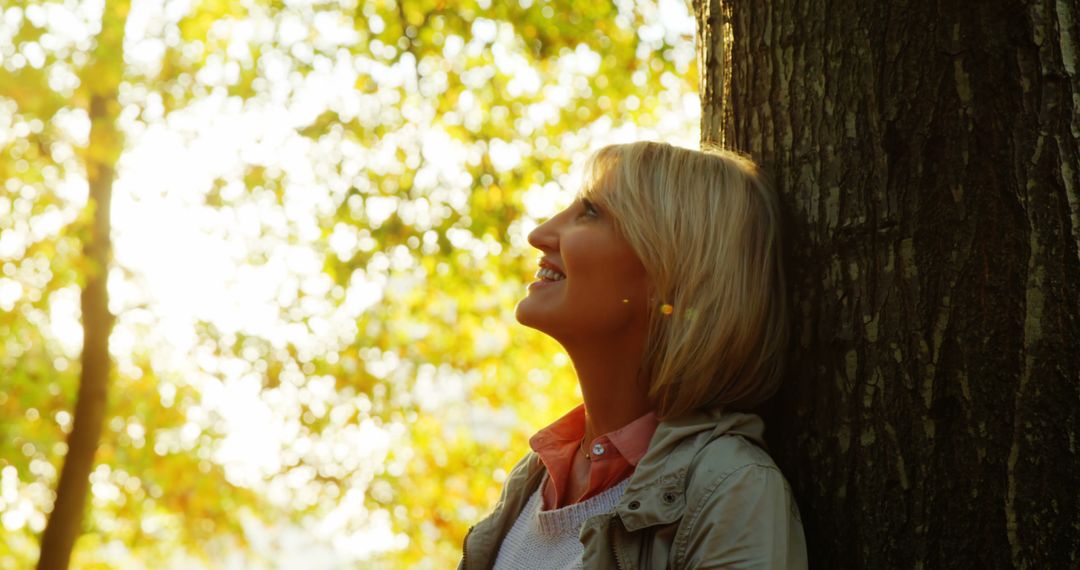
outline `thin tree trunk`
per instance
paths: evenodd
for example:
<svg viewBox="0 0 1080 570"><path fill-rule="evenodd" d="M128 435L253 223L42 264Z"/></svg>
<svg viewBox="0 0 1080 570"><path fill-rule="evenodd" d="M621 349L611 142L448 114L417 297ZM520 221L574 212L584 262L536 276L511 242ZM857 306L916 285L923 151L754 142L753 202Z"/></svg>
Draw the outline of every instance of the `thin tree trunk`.
<svg viewBox="0 0 1080 570"><path fill-rule="evenodd" d="M81 79L87 96L91 131L84 159L89 191L90 221L83 234L86 274L81 296L83 335L80 380L72 427L67 442L67 451L57 488L55 501L42 537L38 568L42 570L64 569L68 567L75 541L80 534L89 488L89 477L100 440L107 409L107 391L111 370L109 338L114 318L109 312L107 281L111 258L111 230L110 215L111 195L116 163L122 144L116 124L119 108L117 97L123 62L123 30L128 10L127 2L106 3L94 58Z"/></svg>
<svg viewBox="0 0 1080 570"><path fill-rule="evenodd" d="M90 182L90 198L93 209L93 229L84 248L84 255L91 263L92 270L82 290L81 301L83 328L83 343L79 389L74 414L73 427L68 438L68 449L57 488L57 496L42 539L38 569L67 568L74 543L80 532L91 472L105 417L110 363L108 341L113 317L108 311L108 295L106 285L109 262L109 207L113 174L111 168L102 167Z"/></svg>
<svg viewBox="0 0 1080 570"><path fill-rule="evenodd" d="M806 0L695 0L702 64L703 138L753 155L773 177L785 207L794 325L789 383L767 411L771 446L799 497L814 568L1063 568L1080 566L1080 218L1080 8L1076 0L1017 2Z"/></svg>

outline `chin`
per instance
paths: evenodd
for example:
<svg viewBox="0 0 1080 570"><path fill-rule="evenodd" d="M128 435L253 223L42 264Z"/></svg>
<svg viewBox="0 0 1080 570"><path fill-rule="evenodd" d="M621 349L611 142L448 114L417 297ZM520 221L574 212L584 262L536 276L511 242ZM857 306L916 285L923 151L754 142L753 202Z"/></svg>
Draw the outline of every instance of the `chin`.
<svg viewBox="0 0 1080 570"><path fill-rule="evenodd" d="M515 318L519 324L536 330L545 334L552 335L551 326L551 322L546 322L542 310L538 310L537 306L531 306L530 298L526 297L519 302L515 309Z"/></svg>
<svg viewBox="0 0 1080 570"><path fill-rule="evenodd" d="M534 316L529 309L528 304L528 297L520 301L515 308L515 318L519 324L532 328L536 328L534 324Z"/></svg>

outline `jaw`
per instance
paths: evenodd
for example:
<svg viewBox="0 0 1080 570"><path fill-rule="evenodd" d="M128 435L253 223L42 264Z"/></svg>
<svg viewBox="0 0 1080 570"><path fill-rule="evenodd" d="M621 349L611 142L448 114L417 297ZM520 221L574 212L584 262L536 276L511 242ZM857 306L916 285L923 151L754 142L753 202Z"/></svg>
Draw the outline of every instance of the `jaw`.
<svg viewBox="0 0 1080 570"><path fill-rule="evenodd" d="M558 324L552 321L564 320L558 315L563 311L564 299L565 295L557 291L564 288L566 279L558 281L539 280L531 283L525 297L519 301L515 309L515 318L521 324L551 335L550 329Z"/></svg>
<svg viewBox="0 0 1080 570"><path fill-rule="evenodd" d="M623 297L618 295L584 303L564 281L545 283L545 284L529 291L528 295L517 304L515 311L516 320L521 324L542 332L560 342L566 349L571 345L594 345L621 344L624 337L638 337L637 329L645 330L647 323L634 304L623 302Z"/></svg>

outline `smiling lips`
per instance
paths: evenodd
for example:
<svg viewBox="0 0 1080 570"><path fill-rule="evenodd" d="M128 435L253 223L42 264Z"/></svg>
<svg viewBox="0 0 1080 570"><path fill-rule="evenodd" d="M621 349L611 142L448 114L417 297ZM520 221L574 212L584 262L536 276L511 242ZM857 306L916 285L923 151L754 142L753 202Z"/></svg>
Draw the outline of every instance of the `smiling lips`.
<svg viewBox="0 0 1080 570"><path fill-rule="evenodd" d="M536 272L535 277L542 280L552 282L563 280L566 276L557 265L542 258L539 261L540 268Z"/></svg>
<svg viewBox="0 0 1080 570"><path fill-rule="evenodd" d="M565 275L553 269L546 267L541 267L535 274L536 277L547 281L558 281L565 279Z"/></svg>

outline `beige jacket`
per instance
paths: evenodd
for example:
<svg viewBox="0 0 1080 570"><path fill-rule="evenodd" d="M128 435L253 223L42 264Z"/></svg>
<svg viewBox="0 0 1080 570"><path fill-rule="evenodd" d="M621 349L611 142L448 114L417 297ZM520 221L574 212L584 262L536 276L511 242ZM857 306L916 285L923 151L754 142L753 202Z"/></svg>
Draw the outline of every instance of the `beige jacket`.
<svg viewBox="0 0 1080 570"><path fill-rule="evenodd" d="M589 518L579 533L584 548L583 567L587 569L735 568L772 569L805 569L807 565L805 541L799 513L788 484L763 447L763 423L756 414L704 412L659 424L646 454L635 469L625 493L614 512ZM537 489L545 471L537 455L531 452L511 471L498 504L490 515L470 529L465 541L459 570L491 569L501 542L532 493Z"/></svg>

